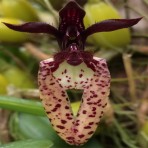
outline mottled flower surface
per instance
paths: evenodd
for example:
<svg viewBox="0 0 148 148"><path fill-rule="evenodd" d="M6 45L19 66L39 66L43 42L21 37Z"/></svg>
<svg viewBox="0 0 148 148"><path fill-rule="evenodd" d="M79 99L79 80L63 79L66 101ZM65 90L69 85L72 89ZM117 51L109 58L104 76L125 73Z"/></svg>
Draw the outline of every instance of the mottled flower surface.
<svg viewBox="0 0 148 148"><path fill-rule="evenodd" d="M53 127L60 137L68 143L72 145L81 145L88 141L95 131L107 105L110 88L110 75L105 59L95 57L84 49L86 39L90 35L99 32L104 32L111 31L132 26L140 21L141 18L133 19L111 19L96 23L85 29L83 22L83 19L85 15L85 11L74 1L69 1L64 8L60 10L59 15L59 27L57 28L45 23L37 22L31 22L20 25L15 25L4 23L5 25L14 30L23 32L38 33L46 33L55 36L58 42L61 51L53 56L55 57L40 62L40 67L38 75L38 81L40 93L40 97L48 117ZM79 89L83 90L82 101L78 112L76 116L74 116L71 108L70 103L68 96L66 92L69 89Z"/></svg>

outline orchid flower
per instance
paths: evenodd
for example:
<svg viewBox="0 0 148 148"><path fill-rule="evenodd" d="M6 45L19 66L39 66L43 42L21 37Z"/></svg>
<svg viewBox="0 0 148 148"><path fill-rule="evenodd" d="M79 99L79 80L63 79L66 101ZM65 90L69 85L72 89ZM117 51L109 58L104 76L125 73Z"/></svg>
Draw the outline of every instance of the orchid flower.
<svg viewBox="0 0 148 148"><path fill-rule="evenodd" d="M108 98L110 91L110 74L105 59L95 57L89 52L85 51L84 46L86 40L88 36L98 32L106 32L128 27L135 25L142 18L130 19L111 19L96 23L85 29L83 22L83 19L85 15L85 11L74 1L71 0L66 4L64 8L60 10L59 15L59 27L57 28L45 23L39 22L30 22L20 25L15 25L3 23L8 27L14 30L22 32L39 33L46 33L55 36L61 50L60 52L54 55L54 57L40 62L40 68L38 74L38 81L40 93L40 97L48 117L53 127L60 137L68 143L72 145L81 145L88 141L88 139L92 136L96 129L100 120L103 115L108 102ZM66 90L70 89L78 89L83 90L82 100L78 112L76 116L74 116L71 108L69 99Z"/></svg>

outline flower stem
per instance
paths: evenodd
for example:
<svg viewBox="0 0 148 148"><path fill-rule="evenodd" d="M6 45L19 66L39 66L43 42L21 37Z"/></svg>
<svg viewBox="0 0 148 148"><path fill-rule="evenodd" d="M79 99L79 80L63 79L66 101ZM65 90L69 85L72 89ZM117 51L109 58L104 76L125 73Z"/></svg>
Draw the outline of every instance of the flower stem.
<svg viewBox="0 0 148 148"><path fill-rule="evenodd" d="M137 98L136 93L136 84L134 79L133 78L134 75L132 65L131 59L131 55L129 54L123 54L123 61L126 73L128 78L129 90L130 95L133 102L135 102Z"/></svg>

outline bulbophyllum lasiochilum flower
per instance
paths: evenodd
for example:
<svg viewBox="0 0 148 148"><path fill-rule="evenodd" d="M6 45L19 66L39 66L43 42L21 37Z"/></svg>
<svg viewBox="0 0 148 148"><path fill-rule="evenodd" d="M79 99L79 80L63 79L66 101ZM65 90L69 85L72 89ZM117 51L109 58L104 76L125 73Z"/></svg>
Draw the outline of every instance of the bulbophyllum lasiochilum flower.
<svg viewBox="0 0 148 148"><path fill-rule="evenodd" d="M57 131L58 135L68 143L72 145L80 145L85 143L92 136L96 129L100 120L104 113L108 98L110 90L110 75L105 59L95 57L84 49L86 39L88 36L97 32L102 32L111 31L132 26L140 21L141 18L131 19L111 19L96 23L85 29L83 22L83 19L85 15L85 11L74 1L69 1L64 8L60 10L59 15L59 27L57 28L45 23L37 22L31 22L20 25L15 25L3 23L8 27L14 30L23 32L38 33L47 33L55 36L58 42L61 51L53 56L55 57L40 62L40 67L38 75L38 80L40 93L40 97L48 117L54 129ZM79 110L75 118L73 114L68 96L66 92L69 89L79 89L83 90L82 100L80 106Z"/></svg>

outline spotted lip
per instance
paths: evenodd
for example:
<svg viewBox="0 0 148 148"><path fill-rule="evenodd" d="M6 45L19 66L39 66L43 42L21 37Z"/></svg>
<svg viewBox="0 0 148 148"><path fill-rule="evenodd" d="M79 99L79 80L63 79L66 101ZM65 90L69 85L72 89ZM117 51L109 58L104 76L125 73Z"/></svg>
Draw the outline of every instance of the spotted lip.
<svg viewBox="0 0 148 148"><path fill-rule="evenodd" d="M60 10L59 15L59 24L58 29L48 24L40 22L30 22L20 25L15 25L4 23L7 27L14 30L22 32L39 33L46 33L55 36L58 42L61 51L55 54L53 58L45 60L40 62L40 67L38 75L38 81L40 93L40 97L48 117L54 129L57 131L58 135L68 143L72 145L81 145L88 141L95 131L100 120L104 113L107 103L110 90L110 74L105 60L100 58L95 57L84 49L85 43L88 36L98 32L104 32L113 31L118 29L125 28L132 26L139 22L142 18L130 19L111 19L96 23L85 29L83 22L83 19L85 15L85 11L74 1L71 0L66 4L64 8ZM84 90L80 107L76 117L74 117L70 104L68 96L66 92L67 89L79 89Z"/></svg>
<svg viewBox="0 0 148 148"><path fill-rule="evenodd" d="M104 113L108 98L109 93L110 81L110 75L106 63L104 59L96 58L94 56L93 60L88 62L87 64L83 62L77 66L73 66L69 64L65 61L60 64L58 68L54 68L55 64L54 59L49 59L41 62L40 65L39 75L38 75L40 95L47 114L53 127L57 132L61 138L65 140L68 143L72 145L80 145L85 143L92 136L95 131L100 120ZM83 93L82 100L79 110L76 117L74 117L70 104L68 96L66 92L67 89L84 89ZM53 68L57 70L52 71Z"/></svg>

